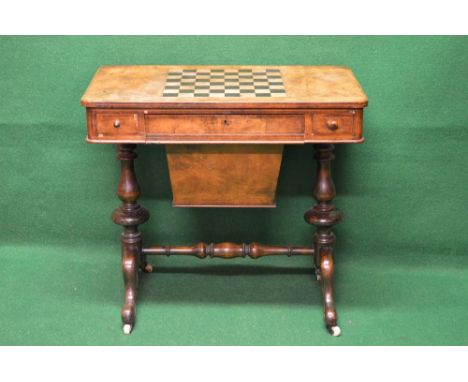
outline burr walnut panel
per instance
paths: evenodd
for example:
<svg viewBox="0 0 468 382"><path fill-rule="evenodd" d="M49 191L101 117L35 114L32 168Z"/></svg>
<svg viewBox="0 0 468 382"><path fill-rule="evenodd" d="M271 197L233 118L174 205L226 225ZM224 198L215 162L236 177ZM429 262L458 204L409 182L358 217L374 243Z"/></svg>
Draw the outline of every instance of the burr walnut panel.
<svg viewBox="0 0 468 382"><path fill-rule="evenodd" d="M202 108L256 108L260 107L279 108L308 108L312 107L341 108L361 108L367 106L367 97L350 69L346 67L336 66L173 66L136 65L134 66L104 66L99 69L82 98L81 103L87 107L113 107ZM245 70L262 73L277 71L277 79L272 77L271 81L281 81L281 97L256 96L261 87L256 77L253 82L253 93L244 93L241 88L243 83L239 83L239 96L231 97L225 95L228 90L228 78L221 78L221 89L210 88L210 93L205 96L195 96L184 92L183 86L171 97L164 96L169 73L189 71L202 72L210 71L234 72L240 73ZM267 90L276 90L276 82L270 82L267 77ZM187 76L186 81L194 80ZM220 93L212 93L212 91L220 91ZM240 75L238 80L243 80Z"/></svg>
<svg viewBox="0 0 468 382"><path fill-rule="evenodd" d="M362 135L361 130L361 114L356 112L355 110L324 110L322 111L316 111L311 114L311 128L308 133L306 139L313 140L327 140L331 141L335 140L339 141L344 139L352 141L361 139Z"/></svg>
<svg viewBox="0 0 468 382"><path fill-rule="evenodd" d="M175 145L166 145L167 156L171 185L173 193L173 206L185 207L275 207L275 194L282 157L283 145L251 145L233 144L225 145L211 144L189 145L173 144Z"/></svg>
<svg viewBox="0 0 468 382"><path fill-rule="evenodd" d="M275 140L281 139L292 140L303 140L305 121L304 114L289 114L285 115L271 114L227 114L210 113L208 114L152 114L146 116L146 127L148 138L178 140L186 140L190 138L201 140L218 140L222 139L237 140L253 139L258 138L264 140L268 139Z"/></svg>
<svg viewBox="0 0 468 382"><path fill-rule="evenodd" d="M89 132L94 139L113 140L117 139L122 141L129 140L139 140L144 139L145 135L144 122L142 113L133 111L111 110L105 110L93 114L92 119L93 123Z"/></svg>

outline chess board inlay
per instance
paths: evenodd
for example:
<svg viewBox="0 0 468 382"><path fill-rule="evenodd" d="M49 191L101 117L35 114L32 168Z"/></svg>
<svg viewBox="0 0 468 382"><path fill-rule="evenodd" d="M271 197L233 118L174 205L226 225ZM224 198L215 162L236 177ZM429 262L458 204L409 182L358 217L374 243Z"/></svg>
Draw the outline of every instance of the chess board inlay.
<svg viewBox="0 0 468 382"><path fill-rule="evenodd" d="M283 81L280 69L269 68L264 70L252 69L225 69L209 68L207 69L185 69L177 71L170 71L167 76L165 86L163 92L163 97L278 97L285 96L286 92Z"/></svg>

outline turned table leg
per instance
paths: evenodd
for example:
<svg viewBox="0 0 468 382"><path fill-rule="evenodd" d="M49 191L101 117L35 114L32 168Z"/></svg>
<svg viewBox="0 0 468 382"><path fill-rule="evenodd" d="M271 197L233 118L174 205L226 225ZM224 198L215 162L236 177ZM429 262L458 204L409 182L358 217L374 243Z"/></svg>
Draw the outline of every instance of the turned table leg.
<svg viewBox="0 0 468 382"><path fill-rule="evenodd" d="M149 219L149 212L144 208L139 205L137 201L140 194L139 186L136 177L134 167L134 159L138 156L134 151L135 145L129 144L117 145L117 158L121 163L121 168L120 179L118 187L118 195L122 203L112 214L112 218L115 223L123 226L123 232L121 238L122 262L122 267L125 291L125 301L121 313L123 325L123 330L125 334L130 334L134 326L136 313L136 299L138 279L138 268L147 266L145 257L142 252L142 241L141 234L137 227Z"/></svg>
<svg viewBox="0 0 468 382"><path fill-rule="evenodd" d="M304 216L306 222L316 226L316 231L314 236L315 262L317 279L322 285L323 295L325 308L324 315L326 326L332 335L337 336L340 334L340 329L337 325L337 315L334 305L332 281L334 269L333 256L335 241L335 236L332 231L332 227L341 220L341 212L333 205L332 201L336 194L335 188L331 174L331 161L334 157L333 152L333 145L329 144L317 144L315 147L315 154L314 156L317 161L317 172L314 193L314 197L317 202L315 206L307 211Z"/></svg>

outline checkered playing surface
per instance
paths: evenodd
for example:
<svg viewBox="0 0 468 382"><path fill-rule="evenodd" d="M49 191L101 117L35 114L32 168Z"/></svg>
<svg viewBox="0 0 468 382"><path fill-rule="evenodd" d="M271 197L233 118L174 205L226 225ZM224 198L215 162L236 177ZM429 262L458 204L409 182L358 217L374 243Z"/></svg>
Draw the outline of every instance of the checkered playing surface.
<svg viewBox="0 0 468 382"><path fill-rule="evenodd" d="M283 82L281 73L279 69L267 69L263 70L245 69L184 69L179 71L172 71L168 73L165 86L163 93L163 97L273 97L284 96L286 93Z"/></svg>

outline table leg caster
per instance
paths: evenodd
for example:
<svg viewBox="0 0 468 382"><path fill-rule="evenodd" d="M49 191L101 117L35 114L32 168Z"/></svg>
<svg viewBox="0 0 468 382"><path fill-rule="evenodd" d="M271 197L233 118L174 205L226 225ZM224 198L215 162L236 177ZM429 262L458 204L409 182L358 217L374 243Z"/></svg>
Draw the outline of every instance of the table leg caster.
<svg viewBox="0 0 468 382"><path fill-rule="evenodd" d="M123 332L125 335L129 335L132 331L133 329L133 325L129 324L124 324L122 328Z"/></svg>
<svg viewBox="0 0 468 382"><path fill-rule="evenodd" d="M149 263L148 263L143 267L142 268L143 272L146 273L152 273L153 271L153 265Z"/></svg>
<svg viewBox="0 0 468 382"><path fill-rule="evenodd" d="M319 268L315 269L315 273L316 279L317 281L321 281L322 279L321 273Z"/></svg>
<svg viewBox="0 0 468 382"><path fill-rule="evenodd" d="M332 336L336 337L340 336L341 332L341 330L339 326L333 326L329 328L329 330L332 335Z"/></svg>

